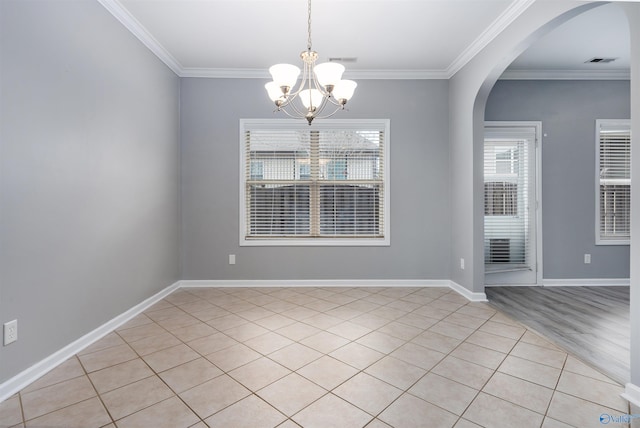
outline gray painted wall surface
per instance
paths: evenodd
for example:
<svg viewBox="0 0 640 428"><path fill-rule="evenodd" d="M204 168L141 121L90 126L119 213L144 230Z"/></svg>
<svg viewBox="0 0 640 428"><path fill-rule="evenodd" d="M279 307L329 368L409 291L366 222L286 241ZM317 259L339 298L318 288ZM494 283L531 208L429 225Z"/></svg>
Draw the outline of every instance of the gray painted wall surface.
<svg viewBox="0 0 640 428"><path fill-rule="evenodd" d="M265 80L226 80L186 78L181 80L182 202L182 248L183 280L246 279L447 279L449 275L449 233L448 144L448 83L444 81L387 81L361 80L347 112L337 118L389 118L391 129L390 151L391 155L391 247L239 247L239 118L286 118L272 113L273 107L263 87ZM228 265L228 254L237 254L237 265Z"/></svg>
<svg viewBox="0 0 640 428"><path fill-rule="evenodd" d="M137 304L179 279L179 200L178 195L179 89L178 78L141 44L97 2L79 1L0 1L1 80L0 153L0 322L18 319L19 341L0 349L0 383Z"/></svg>
<svg viewBox="0 0 640 428"><path fill-rule="evenodd" d="M630 93L628 81L500 81L494 86L487 103L485 113L486 120L531 120L542 121L543 134L542 149L542 205L544 278L629 278L630 260L629 246L595 246L595 208L597 189L595 179L595 119L630 119ZM591 264L584 264L583 257L586 252L592 255Z"/></svg>
<svg viewBox="0 0 640 428"><path fill-rule="evenodd" d="M536 40L573 16L596 5L575 1L556 1L552 2L534 2L450 79L450 116L451 184L452 228L451 255L451 280L474 292L484 292L483 212L483 190L482 180L483 158L482 153L485 104L491 88L510 63ZM465 269L461 270L458 263L459 257L465 257Z"/></svg>

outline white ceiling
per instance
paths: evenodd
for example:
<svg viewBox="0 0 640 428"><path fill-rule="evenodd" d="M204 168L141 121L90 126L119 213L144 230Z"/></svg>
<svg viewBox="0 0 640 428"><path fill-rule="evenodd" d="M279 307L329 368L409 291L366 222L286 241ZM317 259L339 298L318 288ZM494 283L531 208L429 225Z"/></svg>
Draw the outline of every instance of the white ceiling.
<svg viewBox="0 0 640 428"><path fill-rule="evenodd" d="M449 78L530 5L533 0L312 0L312 43L322 62L332 58L357 58L357 62L345 62L349 77L426 78ZM180 76L267 77L268 66L279 62L300 63L298 54L307 47L307 2L303 0L98 0ZM510 68L513 77L538 72L568 72L629 74L629 34L624 13L614 5L598 7L575 18L544 38L517 59ZM611 64L584 64L586 60L600 56L619 58Z"/></svg>
<svg viewBox="0 0 640 428"><path fill-rule="evenodd" d="M599 77L606 78L629 78L630 58L630 36L627 18L621 8L614 4L608 4L585 12L562 25L537 42L512 63L506 74L515 77L522 75L558 78L568 77L579 78ZM587 63L591 58L616 58L612 63Z"/></svg>

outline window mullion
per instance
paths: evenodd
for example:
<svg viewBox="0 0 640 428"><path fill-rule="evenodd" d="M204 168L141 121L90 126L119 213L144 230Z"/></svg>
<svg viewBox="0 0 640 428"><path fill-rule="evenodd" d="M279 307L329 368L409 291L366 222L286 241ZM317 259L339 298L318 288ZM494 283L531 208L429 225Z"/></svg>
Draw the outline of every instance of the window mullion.
<svg viewBox="0 0 640 428"><path fill-rule="evenodd" d="M311 236L316 237L320 235L320 194L319 190L320 168L320 141L319 131L313 129L310 133L310 167L311 183L309 191L310 191L310 232Z"/></svg>

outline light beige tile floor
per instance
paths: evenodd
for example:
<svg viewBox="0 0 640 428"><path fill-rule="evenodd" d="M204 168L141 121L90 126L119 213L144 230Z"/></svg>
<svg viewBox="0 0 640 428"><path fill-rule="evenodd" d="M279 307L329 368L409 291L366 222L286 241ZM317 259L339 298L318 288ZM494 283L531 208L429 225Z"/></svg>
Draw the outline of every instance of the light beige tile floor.
<svg viewBox="0 0 640 428"><path fill-rule="evenodd" d="M620 396L624 388L486 304L470 302L446 288L193 288L177 291L0 404L0 427L165 427L169 428L244 427L444 427L603 427L599 417L628 415L631 409Z"/></svg>

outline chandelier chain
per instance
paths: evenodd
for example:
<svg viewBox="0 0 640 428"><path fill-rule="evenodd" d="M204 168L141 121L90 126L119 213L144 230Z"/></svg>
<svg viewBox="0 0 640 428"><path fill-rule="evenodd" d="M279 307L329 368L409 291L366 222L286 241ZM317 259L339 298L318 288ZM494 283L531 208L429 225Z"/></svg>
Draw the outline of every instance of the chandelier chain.
<svg viewBox="0 0 640 428"><path fill-rule="evenodd" d="M312 46L311 35L311 0L308 0L308 35L307 50L310 51Z"/></svg>

